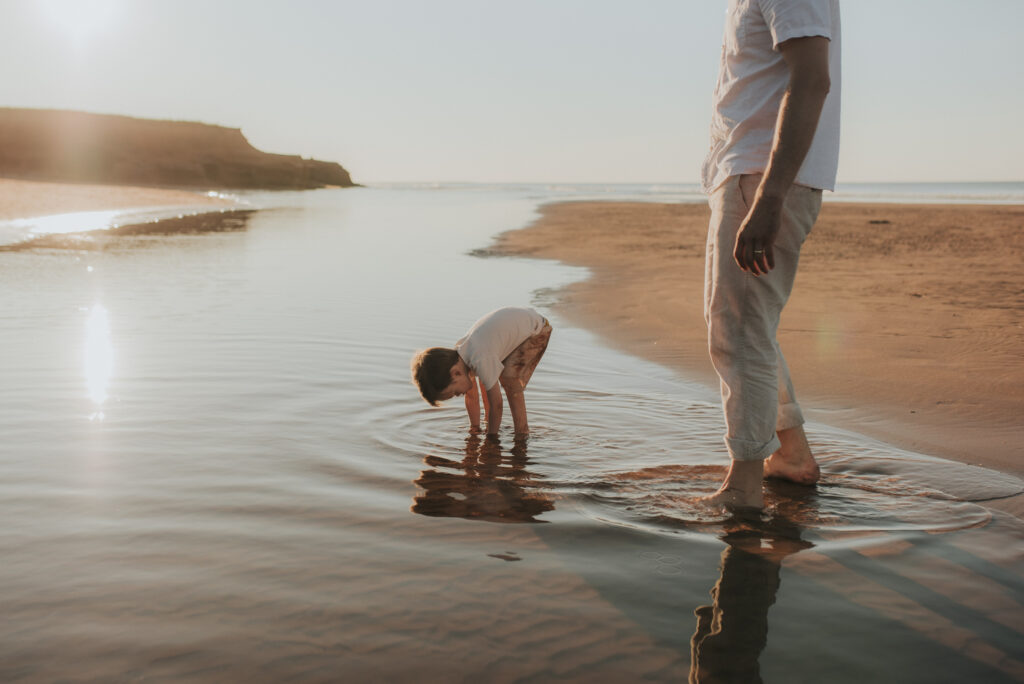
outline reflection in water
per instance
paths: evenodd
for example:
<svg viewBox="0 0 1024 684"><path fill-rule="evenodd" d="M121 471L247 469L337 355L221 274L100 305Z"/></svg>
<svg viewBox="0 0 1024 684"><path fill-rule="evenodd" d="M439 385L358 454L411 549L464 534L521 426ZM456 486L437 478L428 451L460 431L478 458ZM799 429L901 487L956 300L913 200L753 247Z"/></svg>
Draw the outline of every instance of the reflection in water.
<svg viewBox="0 0 1024 684"><path fill-rule="evenodd" d="M691 643L690 683L703 684L726 682L761 682L758 659L767 642L769 608L774 603L780 582L779 568L784 557L814 546L800 538L800 528L785 517L774 517L768 520L735 518L727 523L722 539L728 544L721 557L721 577L711 591L713 605L699 607L694 611L698 622Z"/></svg>
<svg viewBox="0 0 1024 684"><path fill-rule="evenodd" d="M424 463L432 468L422 471L415 483L424 490L416 496L411 510L422 515L438 517L457 517L495 522L545 522L537 519L538 515L554 509L553 500L539 491L534 483L534 476L528 470L527 439L516 439L510 450L504 452L498 439L483 438L478 434L470 434L466 440L464 459L460 462L432 455L425 456Z"/></svg>
<svg viewBox="0 0 1024 684"><path fill-rule="evenodd" d="M97 303L91 308L86 324L84 355L84 373L89 396L96 408L93 419L103 419L101 408L108 396L108 391L113 369L113 347L111 341L108 310L101 304Z"/></svg>

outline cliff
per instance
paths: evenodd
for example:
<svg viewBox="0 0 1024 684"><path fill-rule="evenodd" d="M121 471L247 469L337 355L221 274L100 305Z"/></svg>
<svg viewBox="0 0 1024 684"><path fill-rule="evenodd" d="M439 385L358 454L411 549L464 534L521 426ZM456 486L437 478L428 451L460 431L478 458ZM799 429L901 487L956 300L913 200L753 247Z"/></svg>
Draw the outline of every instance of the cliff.
<svg viewBox="0 0 1024 684"><path fill-rule="evenodd" d="M354 185L348 172L337 163L263 152L253 147L237 129L192 122L165 121L67 111L0 108L0 177L45 181L198 188L307 189L328 186L350 187Z"/></svg>

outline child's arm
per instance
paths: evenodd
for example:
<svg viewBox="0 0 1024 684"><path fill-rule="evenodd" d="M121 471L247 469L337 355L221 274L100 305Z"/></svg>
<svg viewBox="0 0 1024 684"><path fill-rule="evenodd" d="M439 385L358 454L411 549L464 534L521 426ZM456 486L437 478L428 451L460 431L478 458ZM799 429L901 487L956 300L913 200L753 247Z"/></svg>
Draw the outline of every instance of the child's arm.
<svg viewBox="0 0 1024 684"><path fill-rule="evenodd" d="M487 420L487 432L488 436L497 436L502 417L503 403L500 383L496 382L486 393L489 410Z"/></svg>
<svg viewBox="0 0 1024 684"><path fill-rule="evenodd" d="M476 430L480 430L480 397L477 388L477 382L475 378L471 382L471 388L465 393L465 404L470 423L471 429Z"/></svg>
<svg viewBox="0 0 1024 684"><path fill-rule="evenodd" d="M480 389L480 394L482 399L485 416L485 420L489 422L490 418L490 405L487 392L483 386L481 381L477 379Z"/></svg>

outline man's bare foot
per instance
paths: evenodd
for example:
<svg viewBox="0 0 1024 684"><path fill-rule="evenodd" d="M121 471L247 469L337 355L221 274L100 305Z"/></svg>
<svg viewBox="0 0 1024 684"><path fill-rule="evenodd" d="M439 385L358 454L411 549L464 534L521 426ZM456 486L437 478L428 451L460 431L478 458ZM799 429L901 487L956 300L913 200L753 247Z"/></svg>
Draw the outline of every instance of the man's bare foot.
<svg viewBox="0 0 1024 684"><path fill-rule="evenodd" d="M700 500L711 505L720 505L732 510L743 509L762 509L764 505L762 482L764 475L764 462L760 460L750 461L737 461L733 460L725 479L720 488L713 494Z"/></svg>
<svg viewBox="0 0 1024 684"><path fill-rule="evenodd" d="M764 477L782 479L805 485L813 485L820 479L820 469L811 451L802 425L777 432L781 445L780 449L773 453L764 463Z"/></svg>

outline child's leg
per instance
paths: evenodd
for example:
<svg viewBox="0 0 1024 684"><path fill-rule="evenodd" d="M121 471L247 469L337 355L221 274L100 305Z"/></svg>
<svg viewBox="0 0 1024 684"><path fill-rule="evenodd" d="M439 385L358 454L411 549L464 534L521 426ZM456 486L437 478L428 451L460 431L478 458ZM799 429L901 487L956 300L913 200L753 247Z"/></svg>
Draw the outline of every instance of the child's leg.
<svg viewBox="0 0 1024 684"><path fill-rule="evenodd" d="M522 382L517 378L502 375L499 380L505 392L513 422L514 428L515 435L525 435L529 434L525 402L524 389Z"/></svg>
<svg viewBox="0 0 1024 684"><path fill-rule="evenodd" d="M515 433L524 435L529 433L525 402L524 391L547 347L552 330L550 324L546 324L541 332L527 339L514 350L503 362L504 368L499 380L505 392L513 419Z"/></svg>

